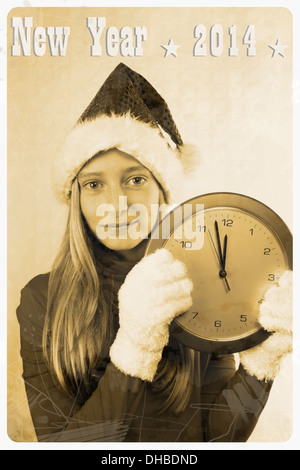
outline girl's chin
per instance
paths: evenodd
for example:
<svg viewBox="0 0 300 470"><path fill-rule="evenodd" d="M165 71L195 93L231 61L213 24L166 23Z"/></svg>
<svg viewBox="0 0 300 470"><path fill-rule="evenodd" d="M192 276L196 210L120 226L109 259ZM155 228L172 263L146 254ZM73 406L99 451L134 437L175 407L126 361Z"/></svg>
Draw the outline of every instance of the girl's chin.
<svg viewBox="0 0 300 470"><path fill-rule="evenodd" d="M144 239L145 238L140 238L135 240L130 238L126 239L110 239L106 238L108 239L102 239L100 240L103 245L109 249L114 251L118 251L129 250L134 248L140 244Z"/></svg>

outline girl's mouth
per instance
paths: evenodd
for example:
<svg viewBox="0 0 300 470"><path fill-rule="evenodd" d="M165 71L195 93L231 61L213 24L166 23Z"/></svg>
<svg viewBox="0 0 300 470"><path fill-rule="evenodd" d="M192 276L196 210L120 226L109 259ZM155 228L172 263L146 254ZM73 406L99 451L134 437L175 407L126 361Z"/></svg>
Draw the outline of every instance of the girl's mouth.
<svg viewBox="0 0 300 470"><path fill-rule="evenodd" d="M107 226L109 228L117 228L128 227L136 224L140 221L139 220L138 218L130 222L118 223L104 225Z"/></svg>

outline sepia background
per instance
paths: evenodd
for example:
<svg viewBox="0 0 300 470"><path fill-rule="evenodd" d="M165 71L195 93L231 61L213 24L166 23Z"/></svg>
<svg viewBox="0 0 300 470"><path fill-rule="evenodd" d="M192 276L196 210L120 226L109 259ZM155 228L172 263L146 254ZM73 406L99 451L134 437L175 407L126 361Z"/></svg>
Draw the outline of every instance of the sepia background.
<svg viewBox="0 0 300 470"><path fill-rule="evenodd" d="M119 62L123 62L145 77L167 101L184 141L198 144L201 154L201 161L193 190L199 195L209 192L226 191L242 193L260 200L278 213L292 230L292 14L285 8L77 8L26 8L12 9L8 16L7 138L8 194L8 392L7 428L9 437L16 442L36 441L28 409L22 375L22 366L19 354L19 331L15 312L19 302L21 289L34 275L49 271L64 229L67 208L55 196L51 181L51 166L61 142L106 78ZM292 434L292 380L291 357L287 357L272 390L269 401L251 438L250 442L275 442L288 440ZM67 26L71 28L66 56L51 56L48 47L44 56L11 57L12 34L11 17L18 17L33 16L33 26ZM86 25L87 16L106 16L106 26L146 26L148 33L147 41L143 43L143 57L107 56L102 40L103 53L102 57L92 57L89 50L93 41ZM215 57L209 53L209 33L206 41L207 57L193 57L194 27L198 24L205 24L208 34L212 25L222 24L224 35L224 49L221 56ZM241 42L249 24L255 24L256 57L246 56L247 46ZM238 54L235 58L228 55L229 42L228 27L237 24L237 40ZM172 55L164 57L166 51L160 46L168 44L170 38L179 46L176 58ZM286 47L283 55L272 56L273 51L269 46L275 44L278 37Z"/></svg>

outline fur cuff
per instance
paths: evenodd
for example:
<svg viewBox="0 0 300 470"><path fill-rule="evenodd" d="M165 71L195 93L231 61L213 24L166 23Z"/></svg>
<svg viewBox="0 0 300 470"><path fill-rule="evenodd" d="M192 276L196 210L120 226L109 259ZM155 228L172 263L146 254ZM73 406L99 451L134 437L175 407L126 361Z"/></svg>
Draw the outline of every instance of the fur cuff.
<svg viewBox="0 0 300 470"><path fill-rule="evenodd" d="M114 365L122 372L127 375L133 376L149 382L153 381L157 368L158 364L161 359L162 351L148 351L142 348L136 347L124 330L120 328L114 341L110 349L110 358Z"/></svg>
<svg viewBox="0 0 300 470"><path fill-rule="evenodd" d="M283 334L277 332L273 334L265 341L261 344L248 350L244 351L239 354L241 363L245 369L250 375L255 376L260 380L265 380L267 381L274 380L280 369L280 364L283 357L292 351L292 334Z"/></svg>

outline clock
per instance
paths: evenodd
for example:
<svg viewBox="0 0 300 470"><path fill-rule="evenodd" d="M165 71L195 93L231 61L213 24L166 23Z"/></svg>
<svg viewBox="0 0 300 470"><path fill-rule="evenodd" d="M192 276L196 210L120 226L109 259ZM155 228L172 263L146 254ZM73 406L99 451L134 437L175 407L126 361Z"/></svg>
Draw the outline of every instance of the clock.
<svg viewBox="0 0 300 470"><path fill-rule="evenodd" d="M160 248L166 248L178 259L185 263L188 277L193 280L192 307L174 319L170 326L170 333L181 343L195 350L221 354L233 353L248 349L264 341L270 334L263 329L257 320L259 309L267 289L276 283L285 270L292 270L292 235L284 221L270 208L261 202L245 195L225 192L219 192L202 195L188 200L169 211L152 233L148 243L146 254L150 254Z"/></svg>

